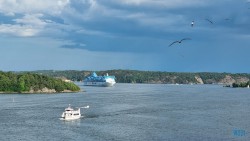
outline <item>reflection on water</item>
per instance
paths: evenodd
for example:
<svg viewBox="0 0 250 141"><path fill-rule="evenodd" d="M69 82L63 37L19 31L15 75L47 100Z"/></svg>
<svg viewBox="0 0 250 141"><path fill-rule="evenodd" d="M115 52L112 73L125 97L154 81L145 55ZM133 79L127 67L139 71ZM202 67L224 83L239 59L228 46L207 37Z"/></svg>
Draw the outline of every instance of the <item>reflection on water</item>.
<svg viewBox="0 0 250 141"><path fill-rule="evenodd" d="M81 117L80 119L72 120L65 120L61 118L58 119L61 120L61 123L66 125L67 126L80 126L81 124Z"/></svg>
<svg viewBox="0 0 250 141"><path fill-rule="evenodd" d="M250 95L249 89L239 89L225 88L219 85L168 85L160 84L156 85L150 84L117 84L113 87L86 87L79 83L81 88L87 91L75 94L30 94L26 95L16 94L0 94L1 108L0 121L0 140L26 140L30 141L59 140L82 140L86 141L107 140L140 140L202 140L249 140L250 122L249 118L250 112ZM62 113L69 103L75 107L82 107L89 104L90 108L81 110L83 117L79 119L70 121L66 121L59 119Z"/></svg>

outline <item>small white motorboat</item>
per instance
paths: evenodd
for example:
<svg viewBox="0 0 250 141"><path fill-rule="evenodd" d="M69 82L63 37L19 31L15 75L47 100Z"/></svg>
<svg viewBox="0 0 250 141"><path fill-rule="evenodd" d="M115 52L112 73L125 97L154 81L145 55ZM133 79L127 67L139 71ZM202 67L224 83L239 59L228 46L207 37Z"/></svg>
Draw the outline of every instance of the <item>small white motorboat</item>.
<svg viewBox="0 0 250 141"><path fill-rule="evenodd" d="M89 108L89 106L88 106L77 108L77 110L75 110L72 108L71 107L69 103L69 105L66 109L65 107L65 110L62 114L61 116L63 120L73 120L81 118L81 113L80 109L83 108Z"/></svg>

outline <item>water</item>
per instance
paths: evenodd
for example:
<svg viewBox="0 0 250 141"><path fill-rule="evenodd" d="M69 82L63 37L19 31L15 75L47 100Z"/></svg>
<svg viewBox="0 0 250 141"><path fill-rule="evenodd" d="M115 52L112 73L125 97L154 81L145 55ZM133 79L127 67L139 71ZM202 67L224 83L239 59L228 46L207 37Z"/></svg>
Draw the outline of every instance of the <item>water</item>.
<svg viewBox="0 0 250 141"><path fill-rule="evenodd" d="M220 141L237 140L250 140L250 89L234 88L225 88L220 85L192 85L136 84L117 84L113 87L89 87L83 86L79 83L80 87L87 91L74 94L33 94L29 95L13 94L0 94L0 100L1 104L0 111L0 140L7 141L23 140L28 141L43 141L47 140L62 141L74 140L85 141L125 141L168 140L192 140L196 141L205 140L216 140ZM90 109L81 109L85 117L74 121L63 121L59 119L62 113L69 103L74 107L80 107L90 105Z"/></svg>

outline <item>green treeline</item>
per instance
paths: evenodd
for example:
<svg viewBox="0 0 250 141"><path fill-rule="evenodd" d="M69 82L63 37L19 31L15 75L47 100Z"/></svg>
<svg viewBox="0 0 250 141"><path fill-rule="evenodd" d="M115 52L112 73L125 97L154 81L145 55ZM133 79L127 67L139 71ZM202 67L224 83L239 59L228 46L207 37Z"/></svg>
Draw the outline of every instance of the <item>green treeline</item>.
<svg viewBox="0 0 250 141"><path fill-rule="evenodd" d="M109 70L105 71L97 71L95 72L99 75L104 75L107 73L110 75L114 75L116 78L116 82L119 83L157 83L172 84L177 83L182 84L195 83L193 84L200 83L202 82L198 82L197 78L200 78L203 82L204 84L223 83L222 78L223 80L226 76L230 76L231 78L236 80L242 78L250 79L250 74L242 73L238 73L234 74L230 73L221 73L207 72L191 73L171 72L149 71L126 70L125 70ZM54 77L64 77L73 81L81 81L86 77L91 74L92 71L79 71L73 70L61 71L46 70L42 71L37 71L33 72L36 73Z"/></svg>
<svg viewBox="0 0 250 141"><path fill-rule="evenodd" d="M30 73L19 73L5 72L1 72L0 70L0 92L17 92L21 93L24 92L28 92L32 89L33 91L37 91L42 89L45 88L51 89L55 89L56 92L61 92L65 90L75 91L79 91L80 89L78 86L73 83L69 83L65 82L60 79L57 79L50 77L42 75Z"/></svg>
<svg viewBox="0 0 250 141"><path fill-rule="evenodd" d="M245 83L244 82L240 83L234 83L233 82L232 87L236 88L239 87L249 87L250 85L250 81L249 81Z"/></svg>

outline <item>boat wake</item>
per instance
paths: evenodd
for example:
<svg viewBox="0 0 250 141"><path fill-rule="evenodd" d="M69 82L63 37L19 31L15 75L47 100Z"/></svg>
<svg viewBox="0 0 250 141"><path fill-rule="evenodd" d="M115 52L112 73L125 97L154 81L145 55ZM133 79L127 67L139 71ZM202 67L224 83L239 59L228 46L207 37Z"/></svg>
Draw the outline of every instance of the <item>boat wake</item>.
<svg viewBox="0 0 250 141"><path fill-rule="evenodd" d="M88 109L89 107L89 105L82 107L75 107L78 108L83 108Z"/></svg>

